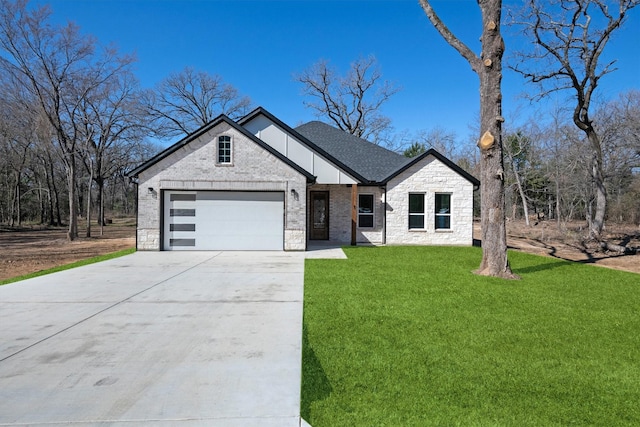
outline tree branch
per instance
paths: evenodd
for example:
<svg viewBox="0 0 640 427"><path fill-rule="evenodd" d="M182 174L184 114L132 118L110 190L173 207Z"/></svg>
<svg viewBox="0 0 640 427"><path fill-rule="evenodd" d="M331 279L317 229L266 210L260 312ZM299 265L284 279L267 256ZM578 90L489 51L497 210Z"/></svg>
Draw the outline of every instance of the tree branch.
<svg viewBox="0 0 640 427"><path fill-rule="evenodd" d="M468 61L472 69L479 75L482 68L482 61L471 49L454 35L434 11L428 0L419 0L419 2L429 20L442 37Z"/></svg>

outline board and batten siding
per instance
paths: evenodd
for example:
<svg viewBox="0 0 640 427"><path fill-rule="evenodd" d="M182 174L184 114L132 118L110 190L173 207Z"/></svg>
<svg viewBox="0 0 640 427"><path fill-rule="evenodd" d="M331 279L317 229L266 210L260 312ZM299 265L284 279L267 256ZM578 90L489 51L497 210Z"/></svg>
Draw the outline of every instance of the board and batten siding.
<svg viewBox="0 0 640 427"><path fill-rule="evenodd" d="M410 167L388 182L386 198L387 205L386 222L386 243L396 245L473 245L473 184L433 156L428 156L424 160ZM425 228L417 230L409 228L409 193L425 193ZM435 197L437 193L451 194L451 228L446 230L435 230Z"/></svg>
<svg viewBox="0 0 640 427"><path fill-rule="evenodd" d="M322 156L314 151L274 123L268 118L262 115L258 115L242 125L243 127L260 139L278 151L292 161L316 177L316 184L355 184L358 182L328 161Z"/></svg>

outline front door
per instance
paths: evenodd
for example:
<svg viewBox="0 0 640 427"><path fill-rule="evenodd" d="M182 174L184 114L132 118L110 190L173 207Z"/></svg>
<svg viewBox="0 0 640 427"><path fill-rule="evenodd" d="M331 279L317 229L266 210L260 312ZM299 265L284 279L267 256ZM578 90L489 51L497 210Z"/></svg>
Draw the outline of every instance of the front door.
<svg viewBox="0 0 640 427"><path fill-rule="evenodd" d="M310 240L329 240L329 192L323 192L315 191L310 193L311 199L311 215Z"/></svg>

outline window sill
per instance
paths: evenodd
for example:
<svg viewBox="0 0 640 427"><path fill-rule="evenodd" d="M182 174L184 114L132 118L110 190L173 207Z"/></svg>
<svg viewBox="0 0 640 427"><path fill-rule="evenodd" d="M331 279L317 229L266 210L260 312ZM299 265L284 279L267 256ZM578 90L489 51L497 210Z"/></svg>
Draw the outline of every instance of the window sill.
<svg viewBox="0 0 640 427"><path fill-rule="evenodd" d="M452 233L455 232L451 229L436 229L435 232L438 233Z"/></svg>
<svg viewBox="0 0 640 427"><path fill-rule="evenodd" d="M418 228L412 228L407 230L410 232L414 232L423 233L430 231L429 230L425 228L422 229Z"/></svg>

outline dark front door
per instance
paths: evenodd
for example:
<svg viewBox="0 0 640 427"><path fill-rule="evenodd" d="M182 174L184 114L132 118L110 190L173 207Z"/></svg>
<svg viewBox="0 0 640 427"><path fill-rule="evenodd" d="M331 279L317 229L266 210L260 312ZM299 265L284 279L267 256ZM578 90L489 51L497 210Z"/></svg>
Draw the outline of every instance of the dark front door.
<svg viewBox="0 0 640 427"><path fill-rule="evenodd" d="M310 240L329 240L329 192L311 192L311 215Z"/></svg>

